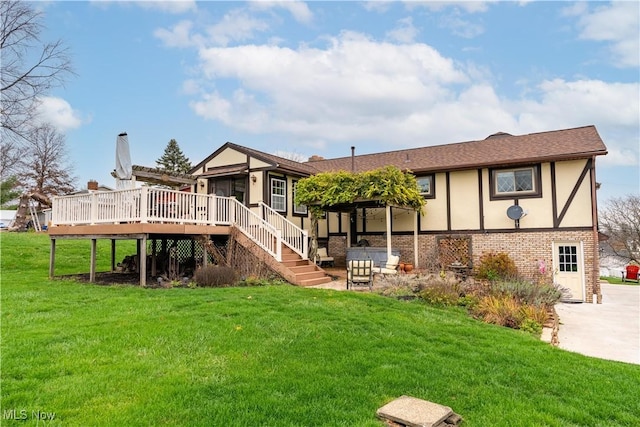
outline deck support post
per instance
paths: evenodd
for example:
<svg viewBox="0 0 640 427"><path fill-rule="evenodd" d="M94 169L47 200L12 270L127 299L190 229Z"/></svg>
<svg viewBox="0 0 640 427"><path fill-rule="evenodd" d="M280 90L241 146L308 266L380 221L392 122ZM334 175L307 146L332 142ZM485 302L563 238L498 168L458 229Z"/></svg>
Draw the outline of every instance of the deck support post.
<svg viewBox="0 0 640 427"><path fill-rule="evenodd" d="M56 239L51 239L50 252L50 258L49 275L49 279L53 279L54 277L55 259Z"/></svg>
<svg viewBox="0 0 640 427"><path fill-rule="evenodd" d="M111 271L112 273L115 271L116 263L115 259L116 255L116 241L115 239L111 239Z"/></svg>
<svg viewBox="0 0 640 427"><path fill-rule="evenodd" d="M157 254L156 243L157 241L154 237L152 240L152 247L151 268L151 274L153 277L157 276Z"/></svg>
<svg viewBox="0 0 640 427"><path fill-rule="evenodd" d="M207 266L208 265L208 261L209 255L208 253L206 244L204 244L202 248L203 256L202 266L203 268ZM210 235L206 235L207 242L209 241L211 237Z"/></svg>
<svg viewBox="0 0 640 427"><path fill-rule="evenodd" d="M147 271L146 266L146 254L147 238L146 234L141 238L143 239L138 239L139 251L139 262L138 262L140 273L140 286L145 287L146 285L146 275Z"/></svg>
<svg viewBox="0 0 640 427"><path fill-rule="evenodd" d="M96 265L97 243L97 239L93 238L92 240L91 238L91 250L90 271L90 275L89 280L91 283L95 282L96 270Z"/></svg>

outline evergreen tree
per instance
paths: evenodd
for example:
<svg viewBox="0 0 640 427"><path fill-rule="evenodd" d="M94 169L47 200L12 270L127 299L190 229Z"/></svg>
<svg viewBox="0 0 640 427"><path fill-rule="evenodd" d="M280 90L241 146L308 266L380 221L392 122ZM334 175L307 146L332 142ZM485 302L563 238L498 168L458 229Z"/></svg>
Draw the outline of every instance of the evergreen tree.
<svg viewBox="0 0 640 427"><path fill-rule="evenodd" d="M21 193L18 188L18 181L16 176L12 176L4 180L0 181L0 207L5 208L9 202L16 201L20 197Z"/></svg>
<svg viewBox="0 0 640 427"><path fill-rule="evenodd" d="M191 163L188 158L184 155L175 139L171 139L167 145L163 154L156 162L159 168L169 171L183 173L187 173L192 169Z"/></svg>

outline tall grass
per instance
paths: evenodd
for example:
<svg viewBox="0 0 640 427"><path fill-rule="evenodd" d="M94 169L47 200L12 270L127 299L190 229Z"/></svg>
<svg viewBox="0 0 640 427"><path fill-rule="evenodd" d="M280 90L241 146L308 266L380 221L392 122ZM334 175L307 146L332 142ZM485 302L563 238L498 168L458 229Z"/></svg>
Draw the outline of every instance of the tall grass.
<svg viewBox="0 0 640 427"><path fill-rule="evenodd" d="M48 242L47 235L1 234L1 394L2 426L44 425L36 420L37 411L55 413L55 419L46 425L83 426L133 426L166 425L201 426L383 426L375 417L376 408L401 395L409 395L448 405L464 417L466 426L640 426L640 366L589 358L554 348L521 332L477 322L457 308L431 308L419 302L404 302L372 294L306 289L286 285L257 287L144 289L136 286L98 286L66 280L47 280ZM58 245L58 271L73 273L88 271L88 241L60 241ZM12 411L26 411L26 421L9 419ZM99 269L108 269L108 256L99 257Z"/></svg>

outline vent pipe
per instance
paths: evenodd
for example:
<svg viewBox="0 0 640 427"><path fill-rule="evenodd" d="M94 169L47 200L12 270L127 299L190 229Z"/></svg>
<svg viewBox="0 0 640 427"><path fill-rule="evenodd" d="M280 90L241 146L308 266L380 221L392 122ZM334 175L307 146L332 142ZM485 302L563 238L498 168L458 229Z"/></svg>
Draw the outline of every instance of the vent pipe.
<svg viewBox="0 0 640 427"><path fill-rule="evenodd" d="M355 146L351 146L351 166L352 172L355 172Z"/></svg>

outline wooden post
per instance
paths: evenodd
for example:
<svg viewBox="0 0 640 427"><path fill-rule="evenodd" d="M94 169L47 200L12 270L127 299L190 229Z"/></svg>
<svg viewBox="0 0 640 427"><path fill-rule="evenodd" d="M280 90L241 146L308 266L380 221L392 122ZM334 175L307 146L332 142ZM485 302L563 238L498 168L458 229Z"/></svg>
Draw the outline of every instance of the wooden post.
<svg viewBox="0 0 640 427"><path fill-rule="evenodd" d="M390 205L386 205L386 215L387 245L387 261L392 254L391 230L391 207Z"/></svg>
<svg viewBox="0 0 640 427"><path fill-rule="evenodd" d="M115 271L116 263L115 259L116 255L116 241L115 239L111 239L111 272L113 272Z"/></svg>
<svg viewBox="0 0 640 427"><path fill-rule="evenodd" d="M138 265L139 263L140 277L140 286L146 286L146 271L147 273L146 264L146 256L147 234L143 235L141 245L138 239L139 247L139 260Z"/></svg>
<svg viewBox="0 0 640 427"><path fill-rule="evenodd" d="M140 271L140 265L141 247L141 243L139 238L137 238L136 241L136 256L137 260L136 265L136 273L139 273Z"/></svg>
<svg viewBox="0 0 640 427"><path fill-rule="evenodd" d="M90 276L89 281L93 283L94 281L95 283L96 265L97 243L97 239L93 238L95 239L91 239L91 250L90 271Z"/></svg>
<svg viewBox="0 0 640 427"><path fill-rule="evenodd" d="M55 259L56 239L51 239L50 254L49 279L53 279L54 277Z"/></svg>
<svg viewBox="0 0 640 427"><path fill-rule="evenodd" d="M418 219L419 211L415 211L414 224L414 264L415 268L418 268Z"/></svg>
<svg viewBox="0 0 640 427"><path fill-rule="evenodd" d="M156 245L157 241L154 237L152 240L152 249L151 270L151 274L153 277L157 276L157 252Z"/></svg>

